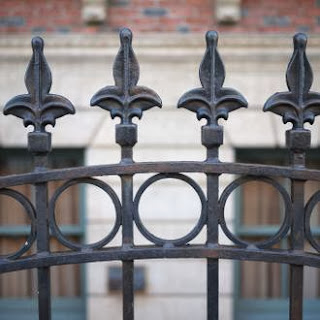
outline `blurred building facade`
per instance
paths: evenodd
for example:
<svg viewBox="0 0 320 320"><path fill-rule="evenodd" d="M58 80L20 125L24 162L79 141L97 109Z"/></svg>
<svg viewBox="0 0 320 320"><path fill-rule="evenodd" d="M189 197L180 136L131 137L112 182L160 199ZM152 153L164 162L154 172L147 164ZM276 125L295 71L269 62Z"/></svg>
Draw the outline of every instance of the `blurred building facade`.
<svg viewBox="0 0 320 320"><path fill-rule="evenodd" d="M257 0L0 0L0 103L2 107L11 97L25 92L23 77L31 53L30 42L32 35L42 35L45 41L45 53L53 75L52 92L67 97L76 106L76 114L59 119L53 131L53 147L58 150L54 161L59 165L91 165L117 162L120 158L119 149L115 144L114 129L115 121L102 109L89 107L90 98L100 87L113 84L112 63L119 47L118 30L125 25L134 31L133 45L140 64L140 84L154 89L163 99L163 109L149 110L138 123L138 143L134 150L134 160L139 161L176 160L205 160L205 151L200 141L201 126L194 114L176 107L178 99L186 91L199 86L198 70L205 48L204 32L211 29L220 31L219 50L226 67L225 86L235 88L245 96L249 103L248 109L231 112L228 120L220 122L224 127L224 144L221 150L221 160L285 164L285 132L290 126L282 124L280 117L262 112L263 104L270 95L277 91L286 91L285 72L292 49L292 34L302 31L310 34L307 52L314 71L314 90L319 92L320 53L320 1L312 0L263 1ZM144 284L136 294L136 319L206 319L206 266L205 261L138 261ZM259 316L263 319L286 319L288 269L270 264L236 264L231 261L221 261L220 290L220 319L248 319ZM121 320L121 294L109 284L118 273L116 263L95 263L80 269L57 269L53 271L54 309L61 318L95 320L104 319ZM200 210L197 197L185 185L172 181L159 185L148 193L141 208L145 223L157 235L169 238L180 237L193 227ZM268 200L278 198L267 186L253 184L234 197L227 207L227 223L240 235L249 239L267 237L281 221L281 205ZM78 217L62 220L69 228L71 237L92 243L102 238L112 226L113 220L111 203L95 190L88 189L86 202L76 197ZM0 280L0 310L6 310L9 319L20 319L35 310L35 292L32 272L19 276L15 274ZM1 156L2 172L9 172L10 162L25 167L23 150L26 146L26 130L17 118L1 116L0 121L0 145L5 156ZM310 269L306 275L305 291L307 319L318 319L320 278L316 271ZM312 136L311 166L320 168L319 118L311 128ZM229 184L234 177L221 176L221 191ZM121 182L116 178L105 179L119 192ZM194 179L205 189L205 176L195 174ZM136 189L147 178L142 175L135 179ZM145 243L137 230L135 237L136 244ZM3 220L0 237L4 237L6 224ZM204 241L205 233L192 242ZM109 245L121 243L119 237ZM71 161L61 160L64 154ZM310 185L310 191L320 186ZM229 242L221 236L221 243ZM17 288L24 282L24 290ZM5 241L0 249L5 250Z"/></svg>

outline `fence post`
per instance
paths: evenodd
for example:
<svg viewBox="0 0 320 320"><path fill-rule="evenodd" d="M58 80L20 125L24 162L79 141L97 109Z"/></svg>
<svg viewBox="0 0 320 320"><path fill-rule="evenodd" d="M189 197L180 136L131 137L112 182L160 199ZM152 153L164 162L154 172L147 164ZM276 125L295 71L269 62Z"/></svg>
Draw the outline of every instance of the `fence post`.
<svg viewBox="0 0 320 320"><path fill-rule="evenodd" d="M128 28L123 28L120 32L120 40L121 46L114 62L113 71L115 86L107 86L98 91L91 99L91 106L97 105L109 111L112 118L119 117L122 122L116 126L116 141L121 147L121 163L126 164L133 164L133 147L137 142L137 125L132 123L132 118L135 117L141 118L144 111L155 106L161 107L162 103L160 98L152 89L136 86L139 79L139 66L132 47L132 33ZM133 174L121 175L122 195L122 249L127 250L134 247L133 230L133 214L134 210L133 199ZM124 260L122 267L123 303L123 320L134 320L134 260Z"/></svg>
<svg viewBox="0 0 320 320"><path fill-rule="evenodd" d="M205 118L208 123L202 127L201 137L202 143L207 148L207 163L219 163L219 148L223 143L223 127L217 123L220 118L228 119L228 113L241 107L247 107L247 103L244 97L240 93L233 89L223 87L225 76L224 66L220 56L217 50L218 40L218 33L214 31L208 31L206 35L207 48L200 67L200 79L202 87L191 90L185 93L180 99L178 103L178 107L182 107L196 113L198 120ZM219 235L218 231L219 221L219 174L207 173L207 247L219 247ZM216 258L207 258L207 320L218 320L219 314L218 310L219 304L219 260Z"/></svg>
<svg viewBox="0 0 320 320"><path fill-rule="evenodd" d="M305 169L305 157L307 149L310 148L311 138L311 134L309 130L304 129L304 123L307 122L313 124L315 116L319 115L320 94L315 92L310 92L313 80L313 75L312 70L306 55L307 36L302 33L298 33L293 37L294 50L286 72L286 79L289 92L279 92L271 96L266 102L264 106L264 111L270 111L283 117L283 123L291 122L294 127L286 132L286 144L290 154L290 165L296 169ZM306 180L300 179L291 179L291 200L292 204L291 241L291 249L295 252L304 252L304 246L305 236L304 234L305 222L304 198L305 194L304 185ZM291 320L301 320L303 317L303 263L299 264L290 264L290 286L289 290L290 298L290 310L289 312Z"/></svg>
<svg viewBox="0 0 320 320"><path fill-rule="evenodd" d="M304 252L304 227L305 223L304 219L305 187L305 181L292 179L291 184L292 214L291 237L291 250ZM290 151L290 164L294 167L305 168L305 152L310 147L311 135L309 130L301 129L293 129L286 132L286 144ZM290 286L289 290L290 298L290 320L299 320L303 319L303 265L290 265Z"/></svg>
<svg viewBox="0 0 320 320"><path fill-rule="evenodd" d="M74 108L70 101L61 96L55 95L49 93L52 82L50 69L43 54L44 42L40 37L34 37L32 41L33 54L26 72L25 79L25 84L29 94L18 95L6 103L4 110L4 115L11 114L23 119L24 124L26 127L30 125L34 126L34 131L28 134L28 150L33 155L34 161L34 173L47 170L48 160L48 155L51 150L51 134L45 131L46 125L50 124L54 127L56 118L61 117L69 113L71 114L75 113ZM50 251L50 242L48 208L48 182L34 183L35 191L36 223L37 233L37 256L42 256L49 255ZM50 267L38 267L38 306L39 320L51 320L51 296L50 273Z"/></svg>

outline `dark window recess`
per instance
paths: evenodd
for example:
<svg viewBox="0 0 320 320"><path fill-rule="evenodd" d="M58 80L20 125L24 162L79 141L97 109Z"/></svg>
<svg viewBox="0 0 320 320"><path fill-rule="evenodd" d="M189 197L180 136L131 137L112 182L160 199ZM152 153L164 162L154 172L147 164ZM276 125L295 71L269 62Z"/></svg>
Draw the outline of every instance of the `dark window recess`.
<svg viewBox="0 0 320 320"><path fill-rule="evenodd" d="M283 220L284 212L283 201L277 190L271 186L265 183L257 181L251 181L240 186L237 191L237 207L240 212L237 212L236 231L239 237L248 242L257 242L271 237L280 226ZM271 299L281 299L285 300L288 298L289 278L289 267L283 264L260 262L245 261L238 263L237 295L239 299L258 299L262 300ZM287 150L281 149L276 150L258 148L254 149L249 148L247 149L238 149L236 152L237 161L245 163L258 163L268 165L276 165L287 166L289 162L289 155ZM318 269L305 267L304 272L304 295L306 299L318 299L320 296L320 273ZM307 158L306 167L316 169L320 169L320 149L312 149L307 152ZM305 185L305 203L318 190L320 190L320 183L317 181L308 181ZM316 237L320 235L320 204L314 210L312 223ZM290 248L288 236L273 248L278 249ZM276 179L290 192L290 183L289 179L281 178ZM311 249L306 242L306 249Z"/></svg>
<svg viewBox="0 0 320 320"><path fill-rule="evenodd" d="M23 207L18 203L9 197L2 195L0 197L0 255L16 252L26 240L30 229L30 221ZM58 202L56 213L57 219L62 228L66 226L69 228L77 227L71 231L67 229L63 231L75 242L81 242L84 236L84 230L81 226L80 203L80 188L76 187L66 191ZM36 296L37 290L36 270L32 269L3 274L0 278L0 303L2 299L14 298L16 299L25 298L30 298ZM79 298L82 294L81 266L77 265L65 265L51 268L52 297ZM32 171L32 157L26 149L0 149L0 175L7 175L17 173L23 173ZM51 152L49 159L49 168L59 168L79 166L83 165L83 149L58 149ZM30 199L34 199L34 191L31 185L21 185L10 188L22 193ZM52 238L50 242L50 248L52 252L67 250L57 240ZM53 181L48 184L48 191L50 198L53 193L64 181ZM35 243L31 249L26 255L35 253Z"/></svg>
<svg viewBox="0 0 320 320"><path fill-rule="evenodd" d="M110 292L120 292L122 289L122 268L119 266L113 266L108 268L108 288ZM145 291L146 287L146 275L145 277L146 272L145 267L140 266L136 266L134 270L134 291L139 292Z"/></svg>

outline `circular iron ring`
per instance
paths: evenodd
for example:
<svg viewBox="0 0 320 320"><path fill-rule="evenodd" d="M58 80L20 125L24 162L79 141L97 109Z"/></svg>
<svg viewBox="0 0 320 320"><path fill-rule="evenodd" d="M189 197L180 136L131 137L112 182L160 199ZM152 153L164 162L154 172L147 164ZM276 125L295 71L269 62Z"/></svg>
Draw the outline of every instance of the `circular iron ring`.
<svg viewBox="0 0 320 320"><path fill-rule="evenodd" d="M206 222L206 198L202 190L198 184L194 180L189 177L182 174L158 174L150 178L143 183L139 189L135 197L134 204L134 219L137 226L139 230L145 237L147 239L153 243L160 246L167 245L173 245L178 246L186 244L193 239L199 234L203 227ZM139 212L139 206L140 200L142 195L150 185L158 181L165 179L174 179L186 182L196 192L200 199L202 205L200 216L194 228L186 235L182 237L175 239L164 239L156 236L147 229L142 222Z"/></svg>
<svg viewBox="0 0 320 320"><path fill-rule="evenodd" d="M309 200L306 206L305 211L305 233L306 237L312 246L319 252L320 252L320 245L316 240L312 234L311 230L310 221L312 212L314 208L320 200L320 191L317 191Z"/></svg>
<svg viewBox="0 0 320 320"><path fill-rule="evenodd" d="M70 180L65 183L56 190L50 202L49 207L49 217L50 227L53 233L60 243L71 249L77 250L86 249L97 249L101 248L111 241L115 236L119 229L121 224L121 205L119 200L116 194L112 188L106 183L96 179L90 178L83 178L79 179ZM114 225L112 229L107 236L100 240L94 243L88 244L78 244L74 242L67 239L63 234L59 228L56 222L55 215L55 210L56 202L59 196L68 188L71 186L82 183L94 185L106 192L110 197L114 205L116 218Z"/></svg>
<svg viewBox="0 0 320 320"><path fill-rule="evenodd" d="M5 195L12 198L20 203L25 210L27 214L31 221L31 229L26 241L24 243L16 252L7 254L5 255L1 255L1 258L15 259L23 255L23 254L29 250L35 240L36 236L36 229L35 210L32 204L26 196L15 190L4 188L0 190L0 194Z"/></svg>
<svg viewBox="0 0 320 320"><path fill-rule="evenodd" d="M260 178L256 177L249 176L245 177L241 177L237 179L227 186L223 192L219 200L219 222L222 229L227 237L233 242L238 245L242 247L255 246L258 248L267 248L272 246L277 243L286 236L290 228L292 205L290 197L284 187L276 181L272 179L267 177L262 177ZM241 185L251 181L261 181L273 186L281 195L283 199L285 207L285 213L283 222L278 231L274 235L269 238L265 240L251 243L242 240L232 233L227 226L225 219L224 211L226 202L232 192Z"/></svg>

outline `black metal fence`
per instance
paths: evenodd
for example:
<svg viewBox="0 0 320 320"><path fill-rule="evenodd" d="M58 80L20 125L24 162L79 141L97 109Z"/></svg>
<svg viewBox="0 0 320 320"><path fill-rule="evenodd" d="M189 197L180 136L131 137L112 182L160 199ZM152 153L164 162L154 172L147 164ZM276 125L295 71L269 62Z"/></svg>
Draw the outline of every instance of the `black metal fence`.
<svg viewBox="0 0 320 320"><path fill-rule="evenodd" d="M137 85L139 77L139 67L132 48L132 32L128 29L122 29L120 33L121 46L114 63L114 86L107 86L98 91L91 100L91 105L100 107L110 112L112 118L118 117L122 120L116 127L116 143L121 146L121 162L113 164L54 170L47 170L47 158L51 148L51 135L45 129L46 125L55 125L56 118L75 113L73 105L64 97L49 93L51 85L51 73L43 53L43 40L37 37L32 40L33 54L26 72L25 82L28 93L14 97L4 106L4 114L11 114L23 119L25 126L33 125L35 131L28 133L28 149L34 159L34 171L26 174L4 176L0 178L0 193L16 200L23 206L31 221L31 230L27 240L16 253L0 257L0 273L34 268L38 270L39 320L51 320L50 267L57 265L118 260L122 261L123 293L123 320L134 319L134 261L138 259L187 258L207 258L207 319L218 319L218 307L219 259L260 261L290 264L290 319L302 319L303 299L303 271L304 265L320 268L320 255L305 251L304 244L307 240L316 251L320 252L320 244L311 232L310 219L313 210L320 201L320 190L313 195L305 206L304 187L307 180L320 181L320 171L305 169L305 154L310 145L311 132L303 127L305 122L313 123L315 116L320 115L320 94L309 91L313 80L312 71L305 53L307 39L304 34L294 35L294 51L287 70L286 78L289 91L274 94L265 102L264 111L270 111L282 116L284 123L291 122L294 126L286 132L286 145L290 152L290 166L284 167L220 162L219 157L219 148L223 143L223 127L217 123L220 117L227 120L229 112L248 105L245 98L233 89L223 87L225 75L224 67L217 50L218 34L210 30L206 36L207 48L199 70L202 87L187 91L179 100L178 106L196 113L198 119L206 118L207 122L202 128L202 143L207 150L207 159L202 162L165 162L135 163L132 158L133 148L137 141L137 125L132 122L133 117L141 118L144 111L155 106L161 107L161 99L153 90ZM183 237L172 240L160 238L147 229L139 213L139 201L145 190L154 182L168 178L180 180L192 187L199 196L202 207L199 219L193 229ZM251 244L237 237L226 223L224 211L227 199L234 190L246 182L254 180L262 181L271 185L280 193L285 205L285 214L282 224L274 235L266 240ZM55 205L62 192L71 186L80 183L94 184L109 195L115 207L116 217L112 230L99 242L88 244L74 243L61 232L55 218ZM94 177L116 175L121 178L121 200L109 185ZM33 184L35 192L34 202L10 187L24 184ZM198 184L186 174L194 172L206 173L207 182L206 196ZM136 194L133 193L133 176L143 173L155 173L152 177L145 181ZM220 174L232 174L240 177L229 184L219 197L219 178ZM133 231L134 223L145 238L153 244L148 246L137 246L134 242ZM50 234L69 250L62 252L51 252L49 240ZM66 180L62 186L57 189L51 199L48 198L48 181ZM188 244L205 228L207 232L207 241L200 245ZM219 226L234 245L219 245ZM278 249L274 246L287 236L291 239L290 249ZM122 232L122 245L118 247L107 246L118 232ZM291 194L277 181L278 177L290 178L291 183ZM25 255L35 241L38 252L32 255Z"/></svg>

